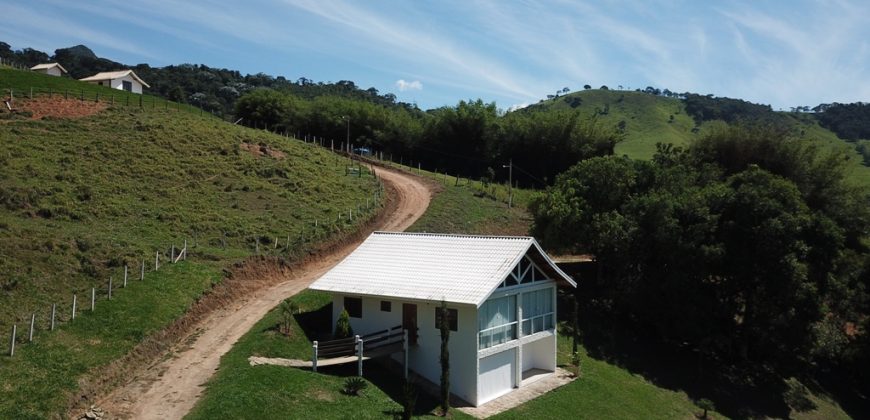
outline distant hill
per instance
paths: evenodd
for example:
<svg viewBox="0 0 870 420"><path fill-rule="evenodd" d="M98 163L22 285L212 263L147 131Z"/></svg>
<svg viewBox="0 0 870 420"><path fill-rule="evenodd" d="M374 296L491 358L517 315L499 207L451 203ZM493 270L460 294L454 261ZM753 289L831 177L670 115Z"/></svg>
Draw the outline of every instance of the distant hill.
<svg viewBox="0 0 870 420"><path fill-rule="evenodd" d="M679 146L686 145L689 141L725 124L741 121L762 121L779 125L794 131L796 135L819 140L830 147L846 149L855 159L857 178L870 185L870 161L859 155L863 143L848 141L820 124L829 111L819 113L776 112L767 106L729 98L717 98L710 95L681 94L677 97L668 97L635 91L588 89L542 101L527 108L529 111L574 109L586 114L595 114L601 122L619 128L624 134L625 140L616 146L615 153L641 159L650 159L656 150L656 143L669 143ZM870 123L870 115L850 119L850 124L854 125L864 117Z"/></svg>

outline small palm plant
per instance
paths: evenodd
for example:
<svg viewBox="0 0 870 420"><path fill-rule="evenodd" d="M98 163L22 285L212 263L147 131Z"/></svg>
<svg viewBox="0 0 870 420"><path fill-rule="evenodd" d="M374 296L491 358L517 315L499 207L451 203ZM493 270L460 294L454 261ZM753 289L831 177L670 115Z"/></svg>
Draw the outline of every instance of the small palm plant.
<svg viewBox="0 0 870 420"><path fill-rule="evenodd" d="M359 396L362 391L367 387L367 382L361 377L350 377L345 380L343 391L346 395Z"/></svg>

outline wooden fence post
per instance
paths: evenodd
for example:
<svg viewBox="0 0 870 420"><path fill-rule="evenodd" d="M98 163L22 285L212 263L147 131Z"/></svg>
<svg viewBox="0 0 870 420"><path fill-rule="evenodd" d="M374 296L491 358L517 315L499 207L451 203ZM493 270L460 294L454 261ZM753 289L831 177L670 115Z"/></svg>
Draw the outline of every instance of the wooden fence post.
<svg viewBox="0 0 870 420"><path fill-rule="evenodd" d="M140 276L140 281L142 281L144 280L144 276L145 264L144 259L141 263Z"/></svg>
<svg viewBox="0 0 870 420"><path fill-rule="evenodd" d="M159 268L159 251L157 251L155 257L155 270L156 272Z"/></svg>
<svg viewBox="0 0 870 420"><path fill-rule="evenodd" d="M95 308L95 288L92 287L91 300L91 312L94 312Z"/></svg>
<svg viewBox="0 0 870 420"><path fill-rule="evenodd" d="M108 286L108 300L111 300L112 296L112 278L110 275Z"/></svg>
<svg viewBox="0 0 870 420"><path fill-rule="evenodd" d="M56 304L52 304L51 314L50 331L54 331L55 327L56 311Z"/></svg>
<svg viewBox="0 0 870 420"><path fill-rule="evenodd" d="M71 320L74 320L76 315L77 297L78 296L74 294L72 304Z"/></svg>
<svg viewBox="0 0 870 420"><path fill-rule="evenodd" d="M358 376L363 377L363 354L364 340L360 339L358 335L355 336L357 343L358 368Z"/></svg>
<svg viewBox="0 0 870 420"><path fill-rule="evenodd" d="M313 372L317 372L317 368L318 348L318 341L314 341L312 346L313 350L312 363L312 368Z"/></svg>
<svg viewBox="0 0 870 420"><path fill-rule="evenodd" d="M32 342L33 340L35 321L35 313L32 313L30 324L28 340L28 342Z"/></svg>
<svg viewBox="0 0 870 420"><path fill-rule="evenodd" d="M16 335L17 331L17 325L13 324L12 332L11 336L10 345L9 355L10 357L14 356L15 342Z"/></svg>
<svg viewBox="0 0 870 420"><path fill-rule="evenodd" d="M123 288L126 288L127 286L128 271L128 267L126 264L124 268L124 273Z"/></svg>
<svg viewBox="0 0 870 420"><path fill-rule="evenodd" d="M186 261L188 245L187 247L187 241L185 238L184 242L183 255L183 260L185 260ZM277 245L277 238L276 240L276 247Z"/></svg>

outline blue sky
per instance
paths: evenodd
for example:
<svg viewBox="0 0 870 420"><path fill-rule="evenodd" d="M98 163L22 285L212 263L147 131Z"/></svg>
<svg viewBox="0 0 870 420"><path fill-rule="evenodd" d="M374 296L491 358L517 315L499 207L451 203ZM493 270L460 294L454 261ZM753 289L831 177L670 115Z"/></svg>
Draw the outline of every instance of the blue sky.
<svg viewBox="0 0 870 420"><path fill-rule="evenodd" d="M25 1L0 0L3 21L0 38L17 49L31 47L48 52L81 43L93 49L100 56L130 64L146 62L155 66L190 63L284 76L292 80L303 77L319 81L352 80L362 87L396 94L398 99L431 108L477 98L496 102L502 108L532 103L561 88L582 89L582 85L639 88L647 86L741 98L782 108L826 102L870 101L870 1L623 1L619 0L575 1L440 0L430 1L254 0L250 1L60 0Z"/></svg>

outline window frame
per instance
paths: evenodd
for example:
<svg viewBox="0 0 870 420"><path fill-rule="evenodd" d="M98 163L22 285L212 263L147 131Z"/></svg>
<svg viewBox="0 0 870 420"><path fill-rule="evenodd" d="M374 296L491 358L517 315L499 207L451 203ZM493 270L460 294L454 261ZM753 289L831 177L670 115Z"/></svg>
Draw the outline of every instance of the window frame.
<svg viewBox="0 0 870 420"><path fill-rule="evenodd" d="M455 308L451 308L447 307L449 324L449 330L453 332L458 332L458 310ZM440 306L435 308L435 329L440 331Z"/></svg>
<svg viewBox="0 0 870 420"><path fill-rule="evenodd" d="M380 311L383 312L392 312L391 309L391 301L381 300L380 303Z"/></svg>
<svg viewBox="0 0 870 420"><path fill-rule="evenodd" d="M362 298L358 297L344 296L343 303L343 308L347 311L350 318L354 318L361 319L363 315L362 304ZM355 316L355 314L358 310L358 316Z"/></svg>

